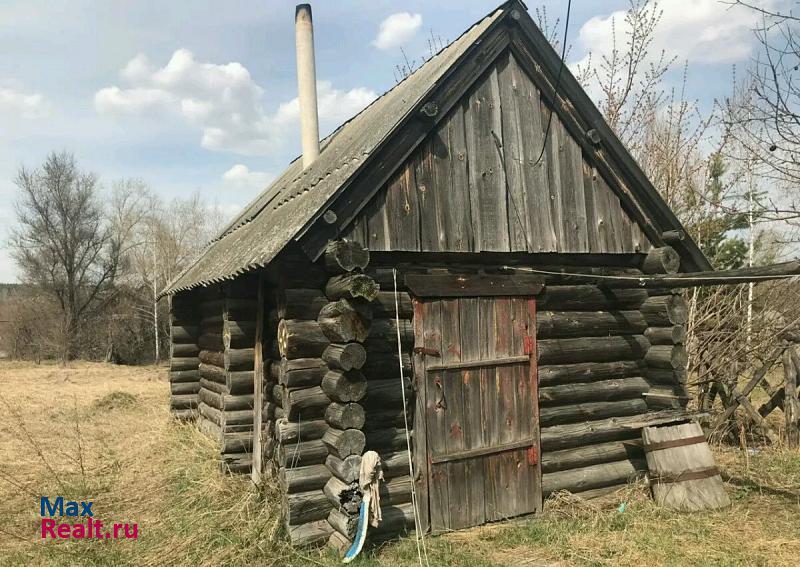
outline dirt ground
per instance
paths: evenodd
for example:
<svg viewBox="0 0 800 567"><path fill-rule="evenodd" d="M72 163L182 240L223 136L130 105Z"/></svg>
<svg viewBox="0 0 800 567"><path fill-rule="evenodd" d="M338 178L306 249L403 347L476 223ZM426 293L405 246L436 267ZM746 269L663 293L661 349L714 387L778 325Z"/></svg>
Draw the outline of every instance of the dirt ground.
<svg viewBox="0 0 800 567"><path fill-rule="evenodd" d="M227 478L216 469L213 444L193 427L180 424L169 418L167 372L162 368L75 363L69 367L2 362L0 366L0 565L230 565L248 563L264 565L336 565L339 560L327 551L296 551L286 546L280 523L280 504L273 486L257 491L245 477ZM698 514L679 514L658 508L650 500L645 486L636 485L602 500L587 503L565 494L547 502L543 515L425 539L419 550L413 538L369 549L354 565L406 565L426 564L460 566L633 565L796 565L800 546L800 452L752 447L749 451L717 449L717 461L724 472L733 504L728 510ZM138 539L75 541L41 540L40 496L93 501L94 515L105 522L137 523Z"/></svg>

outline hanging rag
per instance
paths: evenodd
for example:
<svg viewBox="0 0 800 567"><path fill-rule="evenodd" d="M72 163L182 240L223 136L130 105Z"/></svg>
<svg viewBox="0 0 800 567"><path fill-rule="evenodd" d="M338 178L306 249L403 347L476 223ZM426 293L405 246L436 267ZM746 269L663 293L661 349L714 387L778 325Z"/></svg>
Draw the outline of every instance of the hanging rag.
<svg viewBox="0 0 800 567"><path fill-rule="evenodd" d="M362 455L359 477L359 487L362 493L362 500L359 513L359 518L354 540L350 548L343 558L343 563L350 563L361 551L366 538L367 528L370 523L374 528L378 526L381 519L379 484L384 477L379 456L375 451L368 451Z"/></svg>
<svg viewBox="0 0 800 567"><path fill-rule="evenodd" d="M382 519L381 514L380 503L379 484L384 478L380 457L376 451L369 451L362 455L359 478L359 486L363 494L366 495L368 491L370 495L369 502L369 517L370 523L373 527L377 527Z"/></svg>

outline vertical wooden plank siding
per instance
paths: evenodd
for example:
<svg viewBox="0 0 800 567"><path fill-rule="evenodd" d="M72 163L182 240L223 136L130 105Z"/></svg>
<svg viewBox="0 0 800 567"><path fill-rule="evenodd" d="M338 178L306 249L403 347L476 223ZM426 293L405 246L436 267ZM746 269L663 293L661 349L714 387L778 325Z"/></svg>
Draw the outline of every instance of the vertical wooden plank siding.
<svg viewBox="0 0 800 567"><path fill-rule="evenodd" d="M482 422L481 368L465 368L462 372L461 379L463 387L464 421L474 426L465 429L464 444L471 448L485 446L484 433L485 429ZM478 525L486 522L483 475L483 463L477 459L467 459L465 463L466 471L464 508L466 525ZM476 360L480 358L481 341L480 332L479 306L480 300L476 298L460 298L460 332L461 354L463 360Z"/></svg>
<svg viewBox="0 0 800 567"><path fill-rule="evenodd" d="M495 138L502 135L502 123L497 69L491 69L486 78L469 97L465 115L466 135L469 159L470 198L472 217L475 228L475 241L476 251L509 251L508 216L506 198L506 181Z"/></svg>
<svg viewBox="0 0 800 567"><path fill-rule="evenodd" d="M628 253L648 250L651 244L622 206L618 197L594 167L592 161L555 114L548 132L549 104L510 52L505 52L462 99L376 195L343 236L354 239L375 251L420 251L443 252L516 251L578 253ZM547 137L544 154L539 158L546 131Z"/></svg>
<svg viewBox="0 0 800 567"><path fill-rule="evenodd" d="M534 225L531 221L528 211L532 208L528 202L528 188L524 174L523 161L523 149L527 142L522 139L519 103L519 78L513 65L513 58L509 54L499 65L498 77L500 88L502 123L502 154L508 186L507 192L510 247L511 251L534 251L531 242L535 237L534 232Z"/></svg>

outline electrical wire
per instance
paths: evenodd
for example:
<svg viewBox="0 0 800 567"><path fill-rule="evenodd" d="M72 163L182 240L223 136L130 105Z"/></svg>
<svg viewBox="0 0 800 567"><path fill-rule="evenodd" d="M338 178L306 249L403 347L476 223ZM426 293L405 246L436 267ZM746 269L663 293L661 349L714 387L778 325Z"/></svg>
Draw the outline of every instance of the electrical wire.
<svg viewBox="0 0 800 567"><path fill-rule="evenodd" d="M538 165L541 161L544 155L555 109L562 75L565 64L566 49L568 32L571 12L571 0L568 0L567 11L565 21L565 26L562 47L561 60L554 87L553 95L551 103L550 112L540 154L534 165Z"/></svg>
<svg viewBox="0 0 800 567"><path fill-rule="evenodd" d="M708 281L712 279L722 282L728 280L737 280L737 283L741 283L742 276L714 276L694 277L676 276L672 277L667 274L659 276L634 276L612 275L592 274L569 272L550 271L526 267L510 266L502 266L502 270L519 271L548 275L574 277L582 277L588 279L605 279L617 281L634 281L638 282L642 285L649 283L662 283L672 281L688 282L695 281ZM774 280L783 279L800 278L800 274L784 274L780 275L760 275L747 276L747 280Z"/></svg>

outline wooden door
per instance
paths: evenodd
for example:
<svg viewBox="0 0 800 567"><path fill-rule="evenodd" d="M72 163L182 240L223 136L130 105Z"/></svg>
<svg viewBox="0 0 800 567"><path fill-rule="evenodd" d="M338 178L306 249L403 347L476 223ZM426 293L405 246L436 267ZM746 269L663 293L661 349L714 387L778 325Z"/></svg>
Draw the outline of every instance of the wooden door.
<svg viewBox="0 0 800 567"><path fill-rule="evenodd" d="M415 307L415 316L422 320L415 322L416 360L421 362L417 377L422 382L425 417L424 427L425 442L416 444L426 449L430 527L435 532L467 527L540 510L542 501L539 449L538 399L535 342L535 299L527 297L461 298L420 300Z"/></svg>

